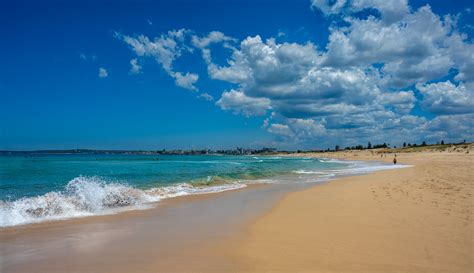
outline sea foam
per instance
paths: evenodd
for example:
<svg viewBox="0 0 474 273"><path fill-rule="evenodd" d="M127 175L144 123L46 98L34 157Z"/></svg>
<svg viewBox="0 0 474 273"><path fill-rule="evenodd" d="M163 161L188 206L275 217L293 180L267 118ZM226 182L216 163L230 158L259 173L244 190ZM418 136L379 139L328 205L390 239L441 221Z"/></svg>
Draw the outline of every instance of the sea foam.
<svg viewBox="0 0 474 273"><path fill-rule="evenodd" d="M269 179L253 179L237 181L229 180L224 177L214 176L209 176L203 181L196 181L189 183L172 184L168 186L141 189L122 183L107 181L97 176L80 176L73 179L60 191L52 191L45 194L33 197L25 197L15 200L0 201L0 227L6 227L39 222L98 215L111 214L127 210L145 209L152 207L154 203L163 199L187 195L212 193L238 189L244 187L248 184L261 183L277 184L284 183L309 183L327 181L335 177L340 176L369 173L380 170L408 167L407 165L389 165L377 163L371 163L356 161L346 161L334 159L318 159L324 163L345 163L344 167L333 166L325 169L300 169L292 171L293 175L297 175L297 178L292 176L279 176ZM262 158L253 158L259 161Z"/></svg>
<svg viewBox="0 0 474 273"><path fill-rule="evenodd" d="M111 214L126 210L149 208L153 202L156 202L162 199L194 194L201 194L226 191L241 188L246 186L245 184L235 183L204 187L198 187L185 183L177 184L170 186L153 188L145 190L138 189L121 183L109 183L98 177L88 177L80 176L70 181L62 192L50 192L43 195L32 197L26 197L13 201L0 201L0 227L6 227L39 222L97 215Z"/></svg>

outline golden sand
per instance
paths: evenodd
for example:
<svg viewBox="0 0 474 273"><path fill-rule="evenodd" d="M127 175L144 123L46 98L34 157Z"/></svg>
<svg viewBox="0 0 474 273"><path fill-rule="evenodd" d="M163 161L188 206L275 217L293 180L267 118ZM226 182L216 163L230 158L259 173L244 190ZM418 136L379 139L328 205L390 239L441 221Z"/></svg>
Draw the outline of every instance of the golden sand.
<svg viewBox="0 0 474 273"><path fill-rule="evenodd" d="M290 193L269 213L251 225L238 241L237 251L232 254L242 267L240 271L261 272L474 272L473 204L474 156L466 150L456 152L435 152L431 151L397 154L398 162L415 166L411 168L384 171L362 176L344 178L300 192ZM381 155L372 151L325 153L323 157L392 161L394 154Z"/></svg>

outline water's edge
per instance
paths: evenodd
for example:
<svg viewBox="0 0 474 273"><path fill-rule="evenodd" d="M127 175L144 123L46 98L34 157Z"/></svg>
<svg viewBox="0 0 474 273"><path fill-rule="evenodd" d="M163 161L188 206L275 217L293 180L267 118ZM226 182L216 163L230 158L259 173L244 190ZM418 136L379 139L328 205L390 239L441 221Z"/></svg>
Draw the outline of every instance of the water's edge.
<svg viewBox="0 0 474 273"><path fill-rule="evenodd" d="M301 169L295 170L288 174L264 179L222 181L218 183L201 184L183 183L147 189L140 189L118 183L108 183L99 177L77 177L70 181L63 192L52 192L39 196L24 198L10 202L0 201L0 228L12 227L22 225L91 216L114 214L126 211L149 209L155 207L158 202L165 199L182 196L215 193L245 188L250 184L284 184L303 183L309 185L329 181L344 176L364 174L380 170L408 167L407 165L389 165L377 162L349 161L321 158L321 162L339 163L348 164L347 168L317 171Z"/></svg>

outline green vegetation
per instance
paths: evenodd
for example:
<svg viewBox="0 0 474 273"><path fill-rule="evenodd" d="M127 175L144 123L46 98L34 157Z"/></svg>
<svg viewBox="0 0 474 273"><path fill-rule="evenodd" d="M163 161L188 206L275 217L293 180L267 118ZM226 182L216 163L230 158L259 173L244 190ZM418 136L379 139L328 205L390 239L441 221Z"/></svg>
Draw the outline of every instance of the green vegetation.
<svg viewBox="0 0 474 273"><path fill-rule="evenodd" d="M428 144L417 146L416 144L411 146L404 147L395 149L390 149L390 152L408 153L410 152L431 151L439 151L439 152L447 150L452 148L453 151L461 150L465 149L469 152L469 147L474 145L474 143L466 143L462 142L464 143L446 144L436 144L428 145Z"/></svg>
<svg viewBox="0 0 474 273"><path fill-rule="evenodd" d="M392 146L387 143L377 144L373 144L370 142L368 142L367 146L359 145L345 147L343 150L345 151L360 150L371 150L376 153L403 153L407 152L430 151L444 151L450 149L454 151L466 150L467 154L469 151L474 146L474 142L468 142L464 141L457 143L447 143L443 140L434 144L428 144L425 140L420 144L403 142L402 147ZM333 150L329 149L323 150L313 150L307 151L299 150L295 153L303 153L314 152L318 153L329 152L341 151L340 146L337 144ZM293 153L291 152L280 151L280 153Z"/></svg>

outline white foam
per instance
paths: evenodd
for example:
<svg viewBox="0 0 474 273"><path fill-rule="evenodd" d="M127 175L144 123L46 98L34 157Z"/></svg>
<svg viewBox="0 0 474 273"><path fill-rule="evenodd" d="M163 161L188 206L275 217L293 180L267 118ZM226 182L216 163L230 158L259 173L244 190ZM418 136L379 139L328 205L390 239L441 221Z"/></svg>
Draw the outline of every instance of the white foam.
<svg viewBox="0 0 474 273"><path fill-rule="evenodd" d="M300 169L300 170L293 171L293 173L300 174L324 174L325 172L318 171L304 170Z"/></svg>
<svg viewBox="0 0 474 273"><path fill-rule="evenodd" d="M307 170L301 169L292 172L300 176L296 182L294 177L276 177L269 179L247 180L238 182L212 186L195 186L186 183L176 184L170 186L153 188L145 190L134 188L125 184L107 182L98 177L77 177L68 183L64 191L47 193L43 195L34 197L27 197L13 201L0 201L0 227L4 227L55 220L116 213L126 210L149 208L153 203L163 199L187 195L214 193L243 188L248 184L261 183L275 184L286 183L301 183L326 181L337 176L369 173L375 171L410 167L410 165L386 165L356 161L327 160L332 163L346 163L348 168L319 170ZM207 180L212 180L211 175Z"/></svg>
<svg viewBox="0 0 474 273"><path fill-rule="evenodd" d="M262 156L262 158L269 160L275 160L282 159L282 157L280 156ZM256 157L253 158L257 159Z"/></svg>
<svg viewBox="0 0 474 273"><path fill-rule="evenodd" d="M353 175L364 174L382 170L398 169L403 168L412 167L412 165L385 165L374 163L370 163L359 161L340 161L336 163L344 163L348 164L348 168L336 169L328 169L323 171L309 170L300 169L292 172L296 174L310 176L315 175L314 178L328 178L337 176L348 175Z"/></svg>
<svg viewBox="0 0 474 273"><path fill-rule="evenodd" d="M342 160L330 158L319 158L318 160L323 163L331 163L344 164L357 163L355 162L359 163L361 162L356 161Z"/></svg>
<svg viewBox="0 0 474 273"><path fill-rule="evenodd" d="M222 161L208 160L204 161L186 160L171 160L173 161L167 160L161 160L161 162L169 162L176 163L195 164L227 164L238 165L242 165L242 163L241 162L227 161Z"/></svg>
<svg viewBox="0 0 474 273"><path fill-rule="evenodd" d="M28 197L13 201L0 202L0 227L5 227L25 224L64 219L97 215L111 214L126 210L149 208L152 202L156 202L162 199L186 195L214 193L241 188L246 186L245 184L233 183L207 187L197 187L185 183L164 187L154 188L146 190L142 190L118 183L107 183L103 180L97 177L84 177L80 176L70 181L63 192L50 192L40 196L32 197Z"/></svg>
<svg viewBox="0 0 474 273"><path fill-rule="evenodd" d="M369 173L382 170L398 169L403 168L412 167L412 165L365 165L362 163L358 162L352 165L352 167L345 169L336 170L335 173L338 174L348 175L355 174L362 174Z"/></svg>

